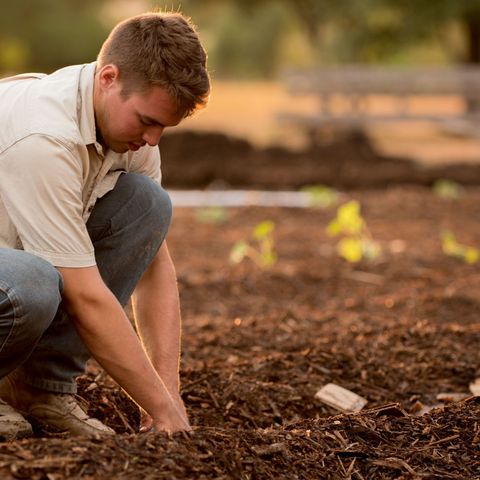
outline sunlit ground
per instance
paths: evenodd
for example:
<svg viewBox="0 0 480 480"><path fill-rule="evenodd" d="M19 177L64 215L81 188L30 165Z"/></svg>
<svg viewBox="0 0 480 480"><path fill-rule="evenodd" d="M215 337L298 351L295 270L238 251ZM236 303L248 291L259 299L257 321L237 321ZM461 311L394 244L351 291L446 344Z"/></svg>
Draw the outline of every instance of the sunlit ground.
<svg viewBox="0 0 480 480"><path fill-rule="evenodd" d="M314 97L291 97L279 82L230 82L214 81L211 100L207 109L200 112L194 117L185 121L180 128L220 131L246 138L260 146L278 144L295 148L301 148L307 139L301 130L280 124L276 117L279 112L304 112L313 113L319 109L319 100ZM428 162L442 163L457 162L480 162L480 127L475 138L451 134L439 127L427 122L406 122L401 123L370 126L368 132L377 148L386 154L405 156ZM453 115L463 110L463 101L456 97L424 98L417 97L408 101L408 108L412 111L422 113L443 113ZM369 98L367 107L377 113L386 113L399 107L395 99L383 96ZM348 106L343 98L334 98L333 109L337 111L345 110Z"/></svg>

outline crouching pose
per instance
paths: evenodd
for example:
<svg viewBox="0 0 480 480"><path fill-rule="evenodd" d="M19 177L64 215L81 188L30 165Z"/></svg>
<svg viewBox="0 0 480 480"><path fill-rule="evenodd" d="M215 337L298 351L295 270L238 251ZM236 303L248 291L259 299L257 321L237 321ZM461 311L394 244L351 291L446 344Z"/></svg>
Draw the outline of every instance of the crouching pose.
<svg viewBox="0 0 480 480"><path fill-rule="evenodd" d="M178 13L150 13L128 19L115 27L103 45L96 62L64 68L49 75L25 74L0 80L0 439L22 438L33 433L27 418L72 435L113 434L113 430L87 415L75 401L76 377L84 373L86 360L92 355L144 411L141 429L173 432L191 429L179 391L180 311L175 272L165 240L171 216L171 202L160 184L160 160L158 144L165 127L173 127L206 103L210 89L205 52L192 25ZM132 295L138 337L122 308Z"/></svg>

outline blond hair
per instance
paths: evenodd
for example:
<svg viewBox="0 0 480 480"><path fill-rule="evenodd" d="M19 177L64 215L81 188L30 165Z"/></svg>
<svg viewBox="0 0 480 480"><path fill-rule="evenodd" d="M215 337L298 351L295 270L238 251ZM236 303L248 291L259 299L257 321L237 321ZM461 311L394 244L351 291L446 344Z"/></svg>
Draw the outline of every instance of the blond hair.
<svg viewBox="0 0 480 480"><path fill-rule="evenodd" d="M100 68L108 64L113 64L118 67L122 84L122 96L127 97L134 92L143 92L152 87L159 86L165 88L177 105L179 111L184 111L186 116L191 115L196 109L205 105L208 100L210 89L210 81L206 66L207 55L191 22L179 13L148 12L128 19L120 23L113 29L100 50L97 61Z"/></svg>

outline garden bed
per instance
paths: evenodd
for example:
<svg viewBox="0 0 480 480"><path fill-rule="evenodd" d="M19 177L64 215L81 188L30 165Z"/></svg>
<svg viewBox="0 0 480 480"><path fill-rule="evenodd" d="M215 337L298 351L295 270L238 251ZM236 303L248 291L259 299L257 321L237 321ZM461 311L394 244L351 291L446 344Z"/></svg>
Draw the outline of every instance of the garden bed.
<svg viewBox="0 0 480 480"><path fill-rule="evenodd" d="M343 189L376 188L401 184L431 185L440 179L447 179L466 185L480 185L480 165L476 163L461 164L457 161L438 165L432 165L416 162L415 159L381 154L374 146L369 137L361 131L351 131L343 132L300 150L293 150L278 146L258 148L247 140L216 132L204 133L189 131L180 131L166 134L161 141L163 182L167 187L188 189L195 188L247 188L277 190L294 190L307 185L324 184Z"/></svg>
<svg viewBox="0 0 480 480"><path fill-rule="evenodd" d="M325 209L248 208L225 210L222 216L200 215L196 209L176 209L168 243L177 268L184 321L184 351L182 361L183 394L194 430L194 435L135 434L139 415L132 404L94 363L80 380L80 392L92 413L120 432L116 437L103 439L67 438L37 430L37 438L0 444L0 478L58 479L69 478L160 478L317 479L480 478L480 398L472 397L458 401L438 400L440 394L469 394L469 383L480 376L480 274L477 266L443 254L439 234L444 228L453 231L461 243L480 246L480 188L470 187L457 199L439 198L429 188L417 186L395 187L378 190L359 190L345 195L358 200L372 236L383 249L377 260L351 264L339 258L335 250L336 239L328 236L324 228L335 215L336 207ZM261 269L248 259L237 265L228 264L229 252L236 241L249 238L255 225L266 219L275 222L274 239L278 261L269 269ZM335 383L369 400L360 413L343 414L315 399L315 393L326 383Z"/></svg>

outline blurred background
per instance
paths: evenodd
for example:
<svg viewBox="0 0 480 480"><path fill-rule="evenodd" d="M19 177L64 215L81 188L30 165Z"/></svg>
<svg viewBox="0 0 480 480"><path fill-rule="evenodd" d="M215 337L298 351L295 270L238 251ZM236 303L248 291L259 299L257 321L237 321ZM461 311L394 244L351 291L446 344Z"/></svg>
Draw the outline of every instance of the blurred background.
<svg viewBox="0 0 480 480"><path fill-rule="evenodd" d="M308 139L303 129L285 125L278 121L278 113L291 110L314 113L319 106L315 95L292 97L285 87L284 71L293 68L328 67L342 65L374 65L386 68L415 66L430 67L446 67L464 65L480 65L480 0L187 0L162 3L140 0L0 0L0 71L2 76L27 71L49 72L66 65L93 61L104 39L113 25L126 17L152 9L177 10L192 18L208 51L213 87L210 107L183 123L181 128L202 131L219 131L244 138L260 147L279 145L294 149L304 148ZM427 162L477 162L480 157L480 140L474 128L467 135L449 134L428 122L401 122L394 125L370 124L364 128L375 146L381 153L405 156ZM456 112L464 108L462 97L444 95L440 98L413 99L415 109L440 105L446 112Z"/></svg>

